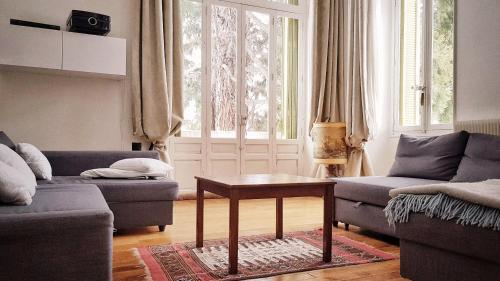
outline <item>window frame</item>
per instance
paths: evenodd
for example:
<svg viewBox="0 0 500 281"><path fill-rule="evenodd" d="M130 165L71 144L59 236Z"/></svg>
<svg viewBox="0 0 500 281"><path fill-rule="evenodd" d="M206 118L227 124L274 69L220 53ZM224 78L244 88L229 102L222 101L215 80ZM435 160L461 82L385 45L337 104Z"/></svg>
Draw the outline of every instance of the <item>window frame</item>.
<svg viewBox="0 0 500 281"><path fill-rule="evenodd" d="M453 112L452 121L447 124L432 124L432 49L433 8L432 1L424 1L424 26L423 28L425 33L423 37L424 51L424 101L420 125L414 126L401 126L400 121L401 76L401 29L402 9L401 2L405 0L394 0L394 4L393 17L394 21L393 30L394 45L393 72L394 81L393 86L393 122L393 136L402 133L427 134L436 134L447 133L453 130L453 125L456 119L456 87L457 43L457 34L456 30L457 24L457 0L454 0L453 41Z"/></svg>
<svg viewBox="0 0 500 281"><path fill-rule="evenodd" d="M201 100L202 104L201 113L202 118L207 118L208 110L202 105L209 102L206 92L209 91L208 84L210 77L207 76L209 64L203 57L208 57L208 51L207 44L209 31L208 6L212 3L217 3L228 6L236 6L240 5L247 6L256 11L262 11L271 10L272 17L285 16L298 19L300 23L299 32L299 61L298 90L305 97L299 98L299 112L305 111L306 97L306 84L305 79L306 71L303 70L306 63L306 52L307 46L305 40L301 40L300 38L307 39L307 29L309 18L308 16L309 12L309 0L300 0L298 5L275 2L271 0L191 0L202 4L202 35L201 39L202 43L201 80ZM185 141L189 143L199 139L211 138L209 129L210 125L208 121L201 125L201 136L188 136L176 135L170 139L174 142L181 142ZM304 133L304 117L299 115L297 122L297 139L302 137ZM242 35L238 33L238 40L241 45ZM238 112L240 112L240 101L238 101ZM275 114L274 110L270 110L269 114ZM238 89L241 90L241 85L238 85ZM272 133L276 134L275 127ZM270 85L275 83L270 80ZM238 132L236 138L240 138ZM285 138L279 141L287 141ZM237 123L241 122L238 118ZM271 29L274 29L274 25Z"/></svg>
<svg viewBox="0 0 500 281"><path fill-rule="evenodd" d="M296 139L276 139L276 130L268 119L270 136L267 140L253 139L246 139L242 138L239 124L236 139L224 139L211 137L210 128L210 122L202 122L201 129L201 136L173 136L169 138L169 155L173 162L180 161L199 161L201 165L200 175L211 175L213 160L225 159L230 155L224 152L214 156L213 144L233 144L237 141L239 150L238 159L240 172L244 172L243 155L241 151L247 145L258 145L268 141L270 149L269 155L271 163L269 172L274 172L283 167L279 162L297 160L297 174L303 173L303 157L306 123L307 87L306 78L307 46L309 14L308 0L300 0L299 5L276 3L269 0L191 0L202 4L202 22L201 51L202 55L201 68L201 114L203 119L208 121L209 111L208 105L210 86L210 62L209 58L210 44L210 5L219 4L223 6L238 7L239 21L243 19L241 12L249 10L266 12L273 18L280 16L294 18L299 20L298 80L297 85L299 94L298 98L297 135ZM242 57L240 47L238 47L238 72L244 71ZM269 118L275 118L276 113L275 109L274 101L270 99ZM174 176L183 179L191 172L175 171ZM269 84L269 95L272 87L276 92L276 81L270 77ZM238 124L242 103L242 97L241 92L238 99ZM238 31L238 43L243 45L243 28ZM274 60L270 60L269 70L275 71ZM245 84L240 81L237 87L240 92L245 90L241 87ZM274 23L270 28L270 32L275 33ZM270 46L270 51L274 50L271 44L276 39L271 39ZM293 152L288 151L294 146Z"/></svg>

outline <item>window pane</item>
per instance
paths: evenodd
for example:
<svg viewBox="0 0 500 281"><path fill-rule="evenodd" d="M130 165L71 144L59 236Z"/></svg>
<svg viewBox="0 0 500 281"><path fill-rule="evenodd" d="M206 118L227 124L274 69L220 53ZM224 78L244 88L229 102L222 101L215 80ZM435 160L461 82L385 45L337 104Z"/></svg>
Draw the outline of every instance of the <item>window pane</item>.
<svg viewBox="0 0 500 281"><path fill-rule="evenodd" d="M287 4L297 5L299 4L299 0L271 0L269 1L275 2Z"/></svg>
<svg viewBox="0 0 500 281"><path fill-rule="evenodd" d="M432 124L448 124L452 122L453 116L453 67L454 59L453 55L454 29L454 0L433 0L433 15L432 38L432 110Z"/></svg>
<svg viewBox="0 0 500 281"><path fill-rule="evenodd" d="M297 139L297 131L298 77L298 33L299 23L297 19L282 17L278 17L276 21L276 75L275 75L277 91L276 96L277 105L276 126L276 139Z"/></svg>
<svg viewBox="0 0 500 281"><path fill-rule="evenodd" d="M400 80L401 84L400 103L400 112L399 121L401 126L417 126L421 125L421 116L422 112L421 97L422 88L424 85L424 46L423 38L424 32L423 27L424 11L423 2L426 0L407 0L401 2L402 7L401 26L401 48L400 52L401 56L401 75Z"/></svg>
<svg viewBox="0 0 500 281"><path fill-rule="evenodd" d="M188 137L201 137L201 73L202 19L202 6L201 1L191 0L182 0L182 7L183 48L184 56L183 104L184 110L184 119L181 130L181 136Z"/></svg>
<svg viewBox="0 0 500 281"><path fill-rule="evenodd" d="M268 93L269 51L269 15L256 12L246 12L245 47L245 103L247 120L246 123L246 138L253 139L269 138L268 129L268 112L269 106Z"/></svg>
<svg viewBox="0 0 500 281"><path fill-rule="evenodd" d="M236 138L237 93L237 9L228 7L218 6L212 6L211 27L211 104L211 136L217 138Z"/></svg>

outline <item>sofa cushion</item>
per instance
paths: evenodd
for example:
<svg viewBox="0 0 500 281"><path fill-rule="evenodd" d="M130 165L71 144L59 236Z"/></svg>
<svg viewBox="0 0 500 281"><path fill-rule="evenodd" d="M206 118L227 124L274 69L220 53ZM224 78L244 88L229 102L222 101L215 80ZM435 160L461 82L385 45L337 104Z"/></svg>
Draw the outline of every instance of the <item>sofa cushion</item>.
<svg viewBox="0 0 500 281"><path fill-rule="evenodd" d="M500 136L489 135L485 134L471 133L465 151L464 156L461 160L456 176L451 180L455 182L472 182L483 181L489 179L500 179Z"/></svg>
<svg viewBox="0 0 500 281"><path fill-rule="evenodd" d="M50 164L48 160L38 148L31 144L25 143L18 143L16 146L16 151L26 162L33 172L37 179L45 179L50 180L52 177L52 169Z"/></svg>
<svg viewBox="0 0 500 281"><path fill-rule="evenodd" d="M395 161L389 173L389 176L396 177L409 177L448 181L451 180L456 173L464 152L469 134L464 131L439 136L425 137L416 137L405 135L401 135L397 149Z"/></svg>
<svg viewBox="0 0 500 281"><path fill-rule="evenodd" d="M12 167L20 173L30 183L30 187L29 191L32 196L35 193L36 179L31 169L22 157L18 155L15 151L0 143L0 161Z"/></svg>
<svg viewBox="0 0 500 281"><path fill-rule="evenodd" d="M173 200L177 199L178 187L177 183L175 181L163 179L161 180L134 179L91 179L78 176L54 176L51 181L37 181L41 185L50 186L50 184L94 184L98 186L107 202L130 202L153 201L158 201Z"/></svg>
<svg viewBox="0 0 500 281"><path fill-rule="evenodd" d="M68 229L87 229L91 227L102 226L112 227L113 216L107 204L98 188L93 185L83 185L50 185L50 187L39 186L33 200L32 204L28 206L22 206L0 205L0 237L5 236L20 235L39 235L45 232L59 232Z"/></svg>
<svg viewBox="0 0 500 281"><path fill-rule="evenodd" d="M156 178L160 178L165 177L165 173L147 173L135 171L130 171L112 168L98 168L96 169L92 169L83 172L79 175L85 178L104 179L139 179Z"/></svg>
<svg viewBox="0 0 500 281"><path fill-rule="evenodd" d="M111 165L110 164L110 168L128 171L141 172L147 174L157 174L164 177L168 175L169 172L173 170L173 167L166 163L160 160L148 158L129 158L127 159L123 159L116 162Z"/></svg>
<svg viewBox="0 0 500 281"><path fill-rule="evenodd" d="M13 150L15 150L15 143L2 131L0 131L0 144L4 144L5 145Z"/></svg>
<svg viewBox="0 0 500 281"><path fill-rule="evenodd" d="M20 205L30 205L32 202L32 194L30 194L30 190L35 191L35 187L36 185L21 173L14 168L0 161L0 202L9 204Z"/></svg>
<svg viewBox="0 0 500 281"><path fill-rule="evenodd" d="M385 207L391 198L389 195L389 190L396 188L417 185L439 183L443 181L439 181L415 178L397 177L380 177L375 176L371 177L366 177L338 178L334 179L337 183L334 188L334 196L340 198L357 202L362 202L384 207Z"/></svg>

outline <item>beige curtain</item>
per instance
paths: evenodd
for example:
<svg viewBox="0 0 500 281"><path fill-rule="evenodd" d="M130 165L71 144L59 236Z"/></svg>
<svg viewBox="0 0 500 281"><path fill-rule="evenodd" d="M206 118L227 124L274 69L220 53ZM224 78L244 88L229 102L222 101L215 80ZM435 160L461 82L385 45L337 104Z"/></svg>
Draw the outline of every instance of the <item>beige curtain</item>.
<svg viewBox="0 0 500 281"><path fill-rule="evenodd" d="M347 127L345 140L349 148L348 163L345 169L345 176L365 176L374 174L368 155L364 149L365 142L371 137L374 117L373 65L372 32L374 8L371 0L315 0L315 23L313 66L313 83L311 108L310 129L313 122L346 122Z"/></svg>
<svg viewBox="0 0 500 281"><path fill-rule="evenodd" d="M159 151L162 161L171 162L168 156L167 143L167 138L179 132L183 117L182 96L182 77L183 69L181 11L180 0L141 0L140 5L137 38L134 42L132 62L132 83L134 118L133 122L135 135L143 136L152 143L155 150Z"/></svg>

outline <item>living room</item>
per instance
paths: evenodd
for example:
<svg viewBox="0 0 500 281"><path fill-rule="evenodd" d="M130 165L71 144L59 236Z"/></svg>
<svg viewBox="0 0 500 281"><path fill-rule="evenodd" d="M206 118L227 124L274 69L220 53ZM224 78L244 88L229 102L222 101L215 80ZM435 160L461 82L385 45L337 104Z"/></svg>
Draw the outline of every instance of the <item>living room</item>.
<svg viewBox="0 0 500 281"><path fill-rule="evenodd" d="M237 0L0 0L0 280L467 280L497 280L500 273L500 48L500 0Z"/></svg>

